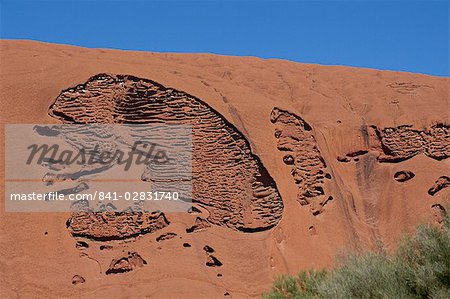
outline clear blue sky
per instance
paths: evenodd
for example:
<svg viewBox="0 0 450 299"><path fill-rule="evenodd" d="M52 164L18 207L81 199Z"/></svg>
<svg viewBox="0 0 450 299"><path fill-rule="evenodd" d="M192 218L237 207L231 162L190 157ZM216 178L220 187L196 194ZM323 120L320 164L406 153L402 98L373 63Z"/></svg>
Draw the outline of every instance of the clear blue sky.
<svg viewBox="0 0 450 299"><path fill-rule="evenodd" d="M282 58L300 62L356 66L449 76L449 0L395 1L382 0L374 1L361 0L357 1L208 1L105 1L12 1L0 0L1 19L0 35L2 39L27 39L92 47L141 50L164 52L203 52L233 55L256 56L266 58Z"/></svg>

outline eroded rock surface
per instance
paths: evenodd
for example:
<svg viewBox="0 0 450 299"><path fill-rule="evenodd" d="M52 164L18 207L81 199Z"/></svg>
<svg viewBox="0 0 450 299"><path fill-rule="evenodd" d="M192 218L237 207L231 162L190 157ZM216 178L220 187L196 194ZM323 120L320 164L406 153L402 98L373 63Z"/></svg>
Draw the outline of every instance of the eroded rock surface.
<svg viewBox="0 0 450 299"><path fill-rule="evenodd" d="M367 150L358 150L357 153L364 154L368 153L368 149L379 153L378 158L379 162L395 163L404 161L422 153L431 158L438 160L442 160L447 159L450 155L450 126L443 123L438 123L422 130L414 129L412 125L403 125L396 127L379 128L373 124L371 127L364 126L363 131L363 136L368 144ZM344 156L338 156L337 160L341 162L349 162L353 152Z"/></svg>
<svg viewBox="0 0 450 299"><path fill-rule="evenodd" d="M164 234L157 237L156 240L158 242L164 241L167 240L172 239L177 236L177 234L172 232L170 232L165 234Z"/></svg>
<svg viewBox="0 0 450 299"><path fill-rule="evenodd" d="M441 176L436 180L434 185L428 190L428 194L432 196L444 189L450 186L450 178L446 176Z"/></svg>
<svg viewBox="0 0 450 299"><path fill-rule="evenodd" d="M211 225L210 223L203 218L199 217L196 217L195 224L188 228L186 230L187 233L190 233L202 231L210 227Z"/></svg>
<svg viewBox="0 0 450 299"><path fill-rule="evenodd" d="M137 237L141 235L154 232L167 226L170 223L162 212L145 213L141 212L132 213L98 212L77 212L72 214L71 218L67 222L67 226L69 230L74 237L82 237L97 241L103 241L120 240Z"/></svg>
<svg viewBox="0 0 450 299"><path fill-rule="evenodd" d="M394 174L394 179L399 182L404 182L409 180L415 177L415 175L412 171L408 171L404 170L406 171L399 171Z"/></svg>
<svg viewBox="0 0 450 299"><path fill-rule="evenodd" d="M147 264L147 262L136 252L128 252L128 255L117 259L113 259L107 271L106 272L107 275L114 274L124 273L129 272L135 269L140 268Z"/></svg>
<svg viewBox="0 0 450 299"><path fill-rule="evenodd" d="M209 267L221 267L223 265L221 261L213 255L208 255L207 258L206 265Z"/></svg>
<svg viewBox="0 0 450 299"><path fill-rule="evenodd" d="M85 281L84 277L83 277L79 275L74 275L72 279L72 284L75 285L81 284L85 283Z"/></svg>
<svg viewBox="0 0 450 299"><path fill-rule="evenodd" d="M417 94L418 91L425 88L431 88L430 86L422 84L420 84L412 82L394 82L386 85L391 88L400 94L413 95Z"/></svg>
<svg viewBox="0 0 450 299"><path fill-rule="evenodd" d="M321 213L322 207L327 200L327 196L325 195L324 184L325 179L330 179L331 177L327 170L327 166L324 159L321 154L312 131L312 127L304 120L300 117L287 111L275 107L272 111L270 118L271 122L276 125L275 132L275 136L277 140L277 149L285 154L283 159L284 163L290 167L292 176L298 188L297 199L301 205L309 205L313 200L317 203L312 208L313 215Z"/></svg>
<svg viewBox="0 0 450 299"><path fill-rule="evenodd" d="M282 214L283 204L275 183L258 157L252 153L249 143L243 135L221 115L203 101L184 92L165 87L153 81L130 76L100 74L90 78L87 82L62 91L50 108L49 115L67 123L171 124L184 124L192 126L192 142L193 146L192 163L193 200L202 203L209 213L207 221L213 224L244 231L257 231L271 228L279 222ZM312 187L311 192L319 192Z"/></svg>

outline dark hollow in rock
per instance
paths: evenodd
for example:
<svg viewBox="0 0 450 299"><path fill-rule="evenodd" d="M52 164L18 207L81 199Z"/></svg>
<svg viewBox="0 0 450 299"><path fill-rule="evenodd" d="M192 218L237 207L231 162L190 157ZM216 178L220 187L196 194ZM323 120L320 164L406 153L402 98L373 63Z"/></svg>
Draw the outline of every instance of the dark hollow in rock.
<svg viewBox="0 0 450 299"><path fill-rule="evenodd" d="M188 243L183 243L183 247L188 248L192 246Z"/></svg>
<svg viewBox="0 0 450 299"><path fill-rule="evenodd" d="M278 139L279 138L281 137L282 133L282 131L280 130L275 130L274 137Z"/></svg>
<svg viewBox="0 0 450 299"><path fill-rule="evenodd" d="M442 176L437 179L432 187L428 190L428 194L432 196L433 196L440 191L450 186L450 178L446 176Z"/></svg>
<svg viewBox="0 0 450 299"><path fill-rule="evenodd" d="M369 152L366 150L358 150L353 152L347 153L347 155L345 156L350 157L355 157L367 154Z"/></svg>
<svg viewBox="0 0 450 299"><path fill-rule="evenodd" d="M76 244L76 248L80 249L84 248L88 248L89 247L88 243L87 243L83 241L78 241Z"/></svg>
<svg viewBox="0 0 450 299"><path fill-rule="evenodd" d="M208 267L219 267L223 265L222 262L219 261L216 257L212 255L208 255L207 261L206 264Z"/></svg>
<svg viewBox="0 0 450 299"><path fill-rule="evenodd" d="M433 210L434 209L440 211L444 213L446 212L445 208L440 204L434 204L431 206Z"/></svg>
<svg viewBox="0 0 450 299"><path fill-rule="evenodd" d="M85 280L82 276L78 275L74 275L72 278L72 284L75 285L81 284L85 282Z"/></svg>
<svg viewBox="0 0 450 299"><path fill-rule="evenodd" d="M178 235L175 233L169 232L169 233L161 235L156 238L157 243L158 242L174 238L174 237Z"/></svg>
<svg viewBox="0 0 450 299"><path fill-rule="evenodd" d="M188 213L193 214L198 214L202 212L197 208L198 207L193 206L189 208Z"/></svg>
<svg viewBox="0 0 450 299"><path fill-rule="evenodd" d="M316 197L322 195L324 195L324 191L322 187L318 186L314 186L304 192L303 195L306 197Z"/></svg>
<svg viewBox="0 0 450 299"><path fill-rule="evenodd" d="M348 157L344 156L338 156L337 159L339 162L346 163L350 162L350 159Z"/></svg>
<svg viewBox="0 0 450 299"><path fill-rule="evenodd" d="M293 159L292 155L286 155L285 157L284 155L283 162L288 165L293 165L294 163L294 157Z"/></svg>
<svg viewBox="0 0 450 299"><path fill-rule="evenodd" d="M316 216L320 215L323 211L322 209L312 209L311 211L312 215Z"/></svg>
<svg viewBox="0 0 450 299"><path fill-rule="evenodd" d="M106 272L105 272L107 275L114 274L124 273L129 272L137 268L143 267L143 266L147 264L147 262L136 252L128 252L127 256L112 260L110 265Z"/></svg>
<svg viewBox="0 0 450 299"><path fill-rule="evenodd" d="M186 232L189 233L198 232L206 229L210 227L211 226L208 221L200 217L197 217L194 225L186 229Z"/></svg>
<svg viewBox="0 0 450 299"><path fill-rule="evenodd" d="M399 171L394 174L394 179L399 182L404 182L409 180L415 177L415 174L413 172L409 171Z"/></svg>
<svg viewBox="0 0 450 299"><path fill-rule="evenodd" d="M323 206L325 206L326 205L334 199L333 196L328 196L328 197L325 201L320 204Z"/></svg>
<svg viewBox="0 0 450 299"><path fill-rule="evenodd" d="M211 247L207 245L206 244L203 248L204 251L208 253L213 253L214 251L215 250Z"/></svg>

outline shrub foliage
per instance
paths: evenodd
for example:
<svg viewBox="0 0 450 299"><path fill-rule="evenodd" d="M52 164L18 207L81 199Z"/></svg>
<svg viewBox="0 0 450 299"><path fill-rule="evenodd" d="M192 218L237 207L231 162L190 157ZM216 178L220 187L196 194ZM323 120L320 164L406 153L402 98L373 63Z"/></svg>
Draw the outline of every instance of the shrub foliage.
<svg viewBox="0 0 450 299"><path fill-rule="evenodd" d="M360 254L352 254L342 259L334 269L326 271L305 271L296 276L283 275L277 278L270 292L263 297L267 299L296 298L428 298L450 298L450 216L446 213L441 227L426 225L419 226L415 234L410 236L406 236L393 255L389 255L385 252Z"/></svg>

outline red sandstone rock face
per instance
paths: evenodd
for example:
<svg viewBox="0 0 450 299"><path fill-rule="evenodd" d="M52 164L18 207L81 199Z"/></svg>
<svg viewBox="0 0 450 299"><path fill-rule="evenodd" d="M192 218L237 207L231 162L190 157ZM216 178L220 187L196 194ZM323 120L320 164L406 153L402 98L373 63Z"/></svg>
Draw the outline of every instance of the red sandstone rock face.
<svg viewBox="0 0 450 299"><path fill-rule="evenodd" d="M329 67L274 60L206 55L183 55L99 50L21 41L0 41L0 48L0 95L5 107L0 113L5 123L57 124L62 123L187 123L193 126L194 141L193 182L196 203L187 213L145 212L137 208L124 213L116 213L112 207L105 206L105 212L89 213L89 206L75 206L76 213L6 213L4 207L0 207L0 297L113 297L202 298L236 297L256 298L269 289L275 275L333 266L336 255L343 248L359 250L376 249L381 245L388 250L393 250L403 233L412 231L419 222L434 221L438 226L450 200L448 190L449 164L449 79L422 75L342 67ZM55 168L39 177L48 188L60 184L72 185L66 192L90 192L89 186L76 180L67 170ZM146 169L143 178L151 181L150 169Z"/></svg>

